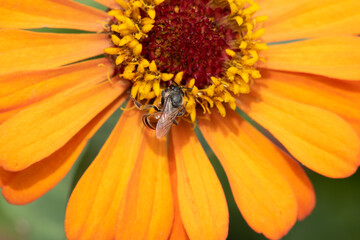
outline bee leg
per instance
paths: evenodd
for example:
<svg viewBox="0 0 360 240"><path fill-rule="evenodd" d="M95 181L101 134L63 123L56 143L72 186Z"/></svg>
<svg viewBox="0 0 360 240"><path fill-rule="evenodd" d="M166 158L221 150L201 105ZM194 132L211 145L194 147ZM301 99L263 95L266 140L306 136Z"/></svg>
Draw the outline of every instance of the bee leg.
<svg viewBox="0 0 360 240"><path fill-rule="evenodd" d="M177 117L182 116L183 116L185 112L185 107L184 109L180 111L177 115Z"/></svg>
<svg viewBox="0 0 360 240"><path fill-rule="evenodd" d="M165 101L165 91L164 89L161 93L161 104L159 105L163 106Z"/></svg>
<svg viewBox="0 0 360 240"><path fill-rule="evenodd" d="M143 110L147 110L153 108L158 112L162 112L161 111L157 106L153 105L143 105L138 109Z"/></svg>
<svg viewBox="0 0 360 240"><path fill-rule="evenodd" d="M136 100L130 95L130 97L133 101L135 106L140 110L140 109L142 106L142 104Z"/></svg>
<svg viewBox="0 0 360 240"><path fill-rule="evenodd" d="M183 116L185 114L186 108L188 102L186 102L184 107L183 108L177 115L178 116Z"/></svg>
<svg viewBox="0 0 360 240"><path fill-rule="evenodd" d="M178 125L178 122L175 120L173 120L173 123L176 125Z"/></svg>
<svg viewBox="0 0 360 240"><path fill-rule="evenodd" d="M130 97L134 102L135 106L140 110L147 110L153 108L158 112L162 111L156 106L154 105L143 105L132 97L130 95Z"/></svg>

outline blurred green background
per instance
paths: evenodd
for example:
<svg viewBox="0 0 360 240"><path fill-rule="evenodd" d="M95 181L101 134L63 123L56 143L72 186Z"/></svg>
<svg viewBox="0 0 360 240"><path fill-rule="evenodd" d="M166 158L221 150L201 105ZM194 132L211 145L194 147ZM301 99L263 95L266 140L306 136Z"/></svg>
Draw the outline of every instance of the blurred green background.
<svg viewBox="0 0 360 240"><path fill-rule="evenodd" d="M16 206L8 204L1 196L0 201L0 240L60 240L65 239L64 228L64 220L66 205L73 187L83 172L94 158L114 126L122 111L118 110L104 125L90 141L69 174L53 189L41 198L25 206ZM306 171L312 181L316 192L317 202L315 209L311 215L303 221L297 223L283 240L301 240L305 239L312 240L326 239L330 240L334 239L360 239L360 171L348 179L329 179L310 171ZM252 231L243 219L235 204L226 178L222 168L215 156L205 142L201 141L223 185L228 201L230 216L230 226L228 239L266 239L262 236ZM78 0L78 1L104 10L104 7L90 0ZM202 139L201 133L197 130L198 137ZM54 30L59 33L66 30Z"/></svg>

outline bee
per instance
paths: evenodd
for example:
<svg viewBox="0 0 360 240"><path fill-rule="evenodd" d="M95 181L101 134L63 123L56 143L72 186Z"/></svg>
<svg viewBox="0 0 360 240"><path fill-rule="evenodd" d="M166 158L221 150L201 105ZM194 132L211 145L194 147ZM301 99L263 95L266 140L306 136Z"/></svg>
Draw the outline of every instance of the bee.
<svg viewBox="0 0 360 240"><path fill-rule="evenodd" d="M175 85L170 85L169 87L161 92L161 99L160 108L154 105L143 105L135 99L131 97L134 102L135 106L140 110L148 110L154 108L157 112L150 114L143 114L142 120L145 126L154 130L156 130L156 137L159 139L166 135L169 131L172 125L173 124L178 125L176 118L184 115L186 108L186 103L184 107L184 93L181 86Z"/></svg>

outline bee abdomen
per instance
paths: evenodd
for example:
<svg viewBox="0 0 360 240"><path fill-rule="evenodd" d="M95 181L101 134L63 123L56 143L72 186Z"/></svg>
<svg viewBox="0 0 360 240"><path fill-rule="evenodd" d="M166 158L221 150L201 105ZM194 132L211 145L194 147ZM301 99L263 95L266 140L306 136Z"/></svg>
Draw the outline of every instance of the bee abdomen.
<svg viewBox="0 0 360 240"><path fill-rule="evenodd" d="M157 121L158 120L155 116L154 118L154 114L145 114L144 116L143 114L142 120L144 125L149 128L154 130L156 129Z"/></svg>

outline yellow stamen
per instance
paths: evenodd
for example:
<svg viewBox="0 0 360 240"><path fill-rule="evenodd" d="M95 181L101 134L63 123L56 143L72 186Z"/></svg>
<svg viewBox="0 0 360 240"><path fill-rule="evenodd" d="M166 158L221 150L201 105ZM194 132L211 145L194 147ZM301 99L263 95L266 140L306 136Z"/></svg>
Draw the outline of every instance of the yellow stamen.
<svg viewBox="0 0 360 240"><path fill-rule="evenodd" d="M183 72L180 72L176 74L174 81L179 85L180 85L180 83L183 77Z"/></svg>
<svg viewBox="0 0 360 240"><path fill-rule="evenodd" d="M185 80L188 82L183 90L185 94L184 98L187 103L185 116L189 117L193 123L196 117L196 108L199 104L205 113L211 113L211 108L216 107L222 116L226 115L225 104L234 110L236 107L234 95L250 93L250 84L261 76L256 67L256 63L264 60L259 57L258 51L267 50L267 45L259 40L266 30L257 25L267 20L267 16L258 16L254 17L254 13L260 9L259 5L252 0L212 0L211 3L219 7L226 7L231 11L224 21L233 28L235 33L239 33L239 35L225 52L229 57L224 66L223 72L217 76L211 76L208 85L199 89L195 79ZM168 85L170 80L182 87L184 72L161 72L160 62L150 61L142 55L144 41L155 27L156 23L156 6L164 2L164 0L115 0L122 8L109 11L108 15L115 18L117 22L111 22L111 40L115 46L104 49L105 53L114 56L115 64L123 70L119 77L132 81L131 95L134 99L146 101L157 106L161 100L161 93ZM180 7L174 6L174 13L179 13ZM148 113L152 113L156 110L152 109Z"/></svg>

